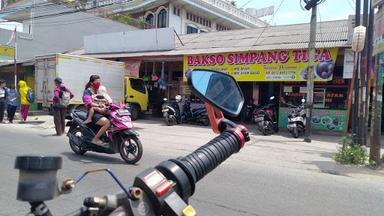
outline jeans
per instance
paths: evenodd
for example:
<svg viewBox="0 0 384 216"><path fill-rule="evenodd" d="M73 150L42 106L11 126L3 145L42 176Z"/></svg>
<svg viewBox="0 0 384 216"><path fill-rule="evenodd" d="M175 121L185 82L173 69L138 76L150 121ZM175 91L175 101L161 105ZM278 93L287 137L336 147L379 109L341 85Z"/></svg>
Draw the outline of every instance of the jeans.
<svg viewBox="0 0 384 216"><path fill-rule="evenodd" d="M4 118L4 113L6 106L6 100L2 98L0 100L0 122L2 122Z"/></svg>
<svg viewBox="0 0 384 216"><path fill-rule="evenodd" d="M8 115L8 119L10 123L12 123L14 118L15 112L16 114L17 106L13 106L8 104L7 111Z"/></svg>

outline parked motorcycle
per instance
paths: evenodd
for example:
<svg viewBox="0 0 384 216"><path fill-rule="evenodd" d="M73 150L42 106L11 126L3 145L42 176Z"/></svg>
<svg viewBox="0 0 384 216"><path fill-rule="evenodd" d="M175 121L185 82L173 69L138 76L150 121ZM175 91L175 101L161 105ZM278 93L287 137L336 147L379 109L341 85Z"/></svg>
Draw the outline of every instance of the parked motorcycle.
<svg viewBox="0 0 384 216"><path fill-rule="evenodd" d="M181 117L180 112L179 105L177 100L173 101L168 101L167 97L163 99L164 102L162 106L162 111L164 120L166 124L166 125L170 126L181 123Z"/></svg>
<svg viewBox="0 0 384 216"><path fill-rule="evenodd" d="M278 132L278 123L273 110L275 103L273 102L275 98L273 95L272 97L270 97L268 105L256 110L255 122L258 127L258 129L263 135L267 135L272 134Z"/></svg>
<svg viewBox="0 0 384 216"><path fill-rule="evenodd" d="M302 104L298 106L290 105L289 106L293 108L293 109L289 115L288 116L288 122L287 127L288 131L292 134L294 138L298 138L299 136L305 132L306 118L306 114L304 106L305 102L305 99L302 99Z"/></svg>
<svg viewBox="0 0 384 216"><path fill-rule="evenodd" d="M120 153L121 158L126 162L130 164L135 164L141 159L143 152L143 148L139 138L139 134L132 130L133 126L130 116L129 110L123 105L119 106L115 104L111 104L107 106L108 112L108 117L111 122L111 126L105 134L100 139L105 143L109 144L106 146L98 146L90 142L101 127L93 124L83 124L87 117L87 112L75 109L71 113L72 120L67 123L70 127L67 135L69 138L69 143L71 148L76 154L81 155L85 154L88 151L111 154Z"/></svg>
<svg viewBox="0 0 384 216"><path fill-rule="evenodd" d="M185 101L184 105L183 106L183 112L181 118L182 118L182 122L195 123L195 122L202 125L207 126L209 125L209 121L206 109L203 107L195 109L191 109L191 104L189 101Z"/></svg>
<svg viewBox="0 0 384 216"><path fill-rule="evenodd" d="M109 173L124 192L119 194L85 198L83 205L77 212L70 213L73 215L114 215L129 216L134 215L138 216L142 215L151 216L160 215L169 216L196 215L196 210L188 203L195 191L196 183L213 170L233 154L238 152L250 140L247 128L224 118L224 113L229 116L236 116L240 113L244 100L240 88L234 78L227 74L205 70L194 70L187 75L188 82L193 92L205 101L213 132L221 134L187 156L164 161L154 168L149 168L137 175L131 187L125 187L110 169L88 171L74 180L66 179L62 183L58 183L56 176L62 165L61 157L20 156L16 160L15 167L20 170L17 199L23 201L30 202L32 215L50 216L51 212L45 202L54 198L61 194L70 193L73 189L87 174L100 171L105 171ZM230 96L231 100L226 100L225 96ZM227 86L221 90L220 86Z"/></svg>

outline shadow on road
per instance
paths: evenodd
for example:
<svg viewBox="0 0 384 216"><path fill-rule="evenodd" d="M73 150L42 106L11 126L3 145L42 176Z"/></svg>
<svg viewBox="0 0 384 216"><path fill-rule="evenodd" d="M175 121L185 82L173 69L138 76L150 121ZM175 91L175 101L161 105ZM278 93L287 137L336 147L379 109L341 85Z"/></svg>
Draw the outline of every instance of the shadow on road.
<svg viewBox="0 0 384 216"><path fill-rule="evenodd" d="M370 175L377 176L381 178L384 177L383 169L379 170L374 170L369 168L369 167L361 165L343 165L338 163L334 161L309 161L305 163L315 165L319 168L322 173L328 173L326 174L345 176L351 177L354 175Z"/></svg>
<svg viewBox="0 0 384 216"><path fill-rule="evenodd" d="M111 155L103 154L99 154L91 152L88 152L83 155L78 155L72 152L64 152L60 154L68 158L69 160L76 161L86 164L90 163L94 163L113 164L128 164L121 159L116 158Z"/></svg>
<svg viewBox="0 0 384 216"><path fill-rule="evenodd" d="M210 128L210 126L204 126L197 123L186 123L178 124L170 126L166 125L163 119L161 118L156 118L154 119L142 119L135 121L138 123L143 123L148 124L157 125L170 128L180 126L184 127L197 128ZM136 129L136 127L133 128Z"/></svg>

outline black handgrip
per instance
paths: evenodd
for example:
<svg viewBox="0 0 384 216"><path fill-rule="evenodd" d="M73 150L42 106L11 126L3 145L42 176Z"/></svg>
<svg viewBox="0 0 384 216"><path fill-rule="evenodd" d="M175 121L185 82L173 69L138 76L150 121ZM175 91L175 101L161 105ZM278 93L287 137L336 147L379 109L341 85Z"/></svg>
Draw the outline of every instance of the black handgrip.
<svg viewBox="0 0 384 216"><path fill-rule="evenodd" d="M194 183L197 182L214 169L233 154L239 151L241 147L242 143L240 139L234 132L230 131L224 131L221 135L215 138L203 146L199 148L192 153L184 157L177 159L178 164L182 166L185 172L189 172L188 173L193 179Z"/></svg>

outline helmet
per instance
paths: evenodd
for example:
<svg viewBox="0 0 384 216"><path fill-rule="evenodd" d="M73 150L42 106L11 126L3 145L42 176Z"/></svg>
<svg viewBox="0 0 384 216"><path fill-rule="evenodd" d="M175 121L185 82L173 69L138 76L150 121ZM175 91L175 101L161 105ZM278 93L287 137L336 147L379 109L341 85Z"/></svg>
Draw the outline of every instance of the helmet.
<svg viewBox="0 0 384 216"><path fill-rule="evenodd" d="M182 96L180 95L176 95L175 98L176 102L180 102L182 100Z"/></svg>

